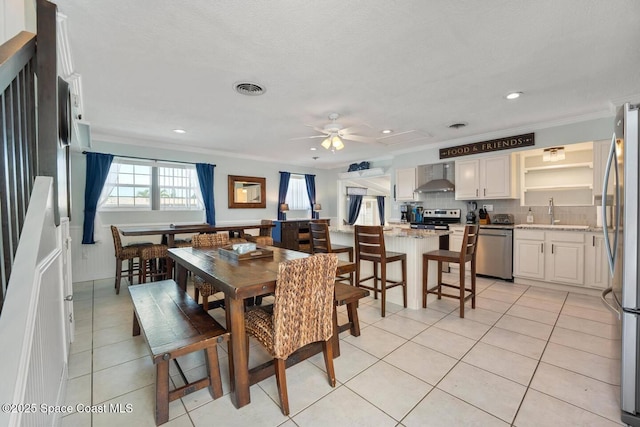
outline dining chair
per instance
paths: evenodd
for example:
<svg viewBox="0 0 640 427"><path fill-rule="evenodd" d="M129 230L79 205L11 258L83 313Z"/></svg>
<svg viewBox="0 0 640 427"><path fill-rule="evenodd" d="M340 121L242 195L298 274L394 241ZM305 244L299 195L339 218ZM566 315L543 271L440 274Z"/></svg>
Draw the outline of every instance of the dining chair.
<svg viewBox="0 0 640 427"><path fill-rule="evenodd" d="M328 225L326 221L313 221L309 223L310 229L310 238L311 252L312 254L321 253L347 253L350 262L353 262L354 251L352 246L332 244L331 241ZM337 276L337 280L342 281L347 281L353 286L353 274L351 273L347 276Z"/></svg>
<svg viewBox="0 0 640 427"><path fill-rule="evenodd" d="M256 236L248 234L244 235L247 240L251 242L257 243L258 245L265 246L273 246L273 239L271 235L271 228L261 228L259 231L259 235ZM261 220L261 225L272 225L274 220L266 219Z"/></svg>
<svg viewBox="0 0 640 427"><path fill-rule="evenodd" d="M133 284L133 276L139 276L140 270L140 249L143 247L153 246L153 243L149 242L145 242L133 243L123 246L121 239L119 230L117 226L111 225L111 229L114 245L116 261L115 284L116 294L119 294L121 281L123 275L128 276L129 284ZM127 261L127 268L123 268L123 261Z"/></svg>
<svg viewBox="0 0 640 427"><path fill-rule="evenodd" d="M355 225L355 232L356 254L356 286L374 291L374 299L376 299L379 291L381 295L381 316L385 318L386 298L386 294L387 290L398 286L402 286L404 308L407 308L407 257L405 253L386 251L383 228L382 226L369 226ZM401 280L389 280L387 276L387 269L388 263L401 261ZM361 278L362 261L369 261L373 263L373 275ZM373 286L363 285L363 283L372 279L374 282ZM378 281L380 281L381 285L378 289ZM380 267L380 273L378 273L378 267Z"/></svg>
<svg viewBox="0 0 640 427"><path fill-rule="evenodd" d="M228 233L217 233L213 234L197 234L192 237L192 247L196 248L209 247L220 247L230 244L230 239ZM219 291L214 286L214 285L195 275L194 280L194 299L197 303L201 294L203 302L203 308L207 311L212 308L209 303L209 297Z"/></svg>
<svg viewBox="0 0 640 427"><path fill-rule="evenodd" d="M458 299L460 304L459 311L460 318L464 318L464 306L466 300L471 299L471 308L475 310L476 282L476 250L477 246L479 225L475 224L467 224L465 228L461 249L459 252L447 250L435 250L423 254L423 273L422 286L423 308L427 308L427 298L428 294L437 294L439 300L443 297ZM459 263L459 284L451 284L442 282L442 262ZM437 282L435 286L428 288L428 275L429 261L437 261ZM466 276L465 271L466 263L471 261L471 288L466 287ZM459 293L446 293L442 292L442 286L450 288L457 289Z"/></svg>
<svg viewBox="0 0 640 427"><path fill-rule="evenodd" d="M245 313L246 332L253 337L266 348L274 359L275 372L282 413L288 416L289 408L286 375L286 360L294 352L310 343L321 342L323 351L326 370L331 387L335 387L336 382L333 361L333 343L334 279L338 262L337 254L316 254L308 257L286 261L279 264L275 292L275 297L272 313L261 306Z"/></svg>

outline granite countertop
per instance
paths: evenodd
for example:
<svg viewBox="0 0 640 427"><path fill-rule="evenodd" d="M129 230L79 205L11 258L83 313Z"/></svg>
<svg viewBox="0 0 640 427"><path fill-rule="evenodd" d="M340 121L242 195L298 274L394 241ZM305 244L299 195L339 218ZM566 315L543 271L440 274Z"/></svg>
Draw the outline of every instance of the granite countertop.
<svg viewBox="0 0 640 427"><path fill-rule="evenodd" d="M414 229L410 229L395 227L384 227L384 233L385 237L414 238L420 238L418 239L437 237L444 235L452 234L452 232L447 230L432 230ZM354 226L340 226L338 227L329 227L330 232L334 232L352 234L354 233Z"/></svg>
<svg viewBox="0 0 640 427"><path fill-rule="evenodd" d="M519 224L514 226L515 229L543 230L569 231L578 232L603 232L603 227L575 225L571 225L557 224L553 225L547 224Z"/></svg>

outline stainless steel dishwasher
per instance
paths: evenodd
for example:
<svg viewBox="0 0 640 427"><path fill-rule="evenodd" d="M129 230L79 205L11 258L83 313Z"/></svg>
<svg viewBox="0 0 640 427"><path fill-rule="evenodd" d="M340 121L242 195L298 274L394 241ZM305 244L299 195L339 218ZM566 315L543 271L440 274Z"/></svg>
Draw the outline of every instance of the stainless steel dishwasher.
<svg viewBox="0 0 640 427"><path fill-rule="evenodd" d="M513 225L480 225L477 247L476 262L476 274L490 276L512 281L513 277Z"/></svg>

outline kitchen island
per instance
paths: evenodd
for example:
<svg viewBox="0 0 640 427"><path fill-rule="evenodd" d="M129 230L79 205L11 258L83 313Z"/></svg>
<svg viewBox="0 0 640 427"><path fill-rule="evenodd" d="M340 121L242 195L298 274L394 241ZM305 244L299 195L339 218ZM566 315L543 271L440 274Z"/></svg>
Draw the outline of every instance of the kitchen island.
<svg viewBox="0 0 640 427"><path fill-rule="evenodd" d="M407 254L407 308L414 309L421 309L422 305L422 254L430 251L439 249L439 240L440 236L452 233L445 230L422 230L394 228L390 227L384 231L386 251L401 252ZM332 244L347 245L355 247L354 226L342 226L340 227L330 227L330 235ZM387 290L387 302L403 306L401 286ZM401 278L401 270L400 263L392 263L388 265L387 276L393 280ZM428 284L432 286L437 282L437 267L433 266L429 270ZM373 270L371 262L363 261L361 277L371 275ZM373 285L372 279L368 284Z"/></svg>

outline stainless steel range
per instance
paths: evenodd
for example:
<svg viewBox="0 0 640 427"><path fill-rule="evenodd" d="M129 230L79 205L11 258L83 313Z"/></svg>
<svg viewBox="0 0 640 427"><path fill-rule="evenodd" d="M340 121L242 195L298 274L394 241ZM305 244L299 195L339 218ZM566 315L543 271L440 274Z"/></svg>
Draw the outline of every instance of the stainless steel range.
<svg viewBox="0 0 640 427"><path fill-rule="evenodd" d="M449 230L449 224L456 223L460 223L461 215L461 209L427 209L423 211L423 222L411 222L411 228L415 229Z"/></svg>
<svg viewBox="0 0 640 427"><path fill-rule="evenodd" d="M411 228L414 229L445 230L449 230L449 224L460 223L461 215L461 209L427 209L423 211L423 222L411 222ZM448 234L439 237L439 249L449 250L449 235ZM443 263L442 267L442 271L449 272L449 263Z"/></svg>

